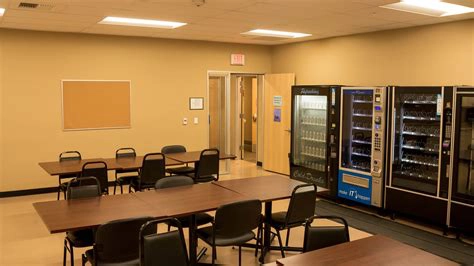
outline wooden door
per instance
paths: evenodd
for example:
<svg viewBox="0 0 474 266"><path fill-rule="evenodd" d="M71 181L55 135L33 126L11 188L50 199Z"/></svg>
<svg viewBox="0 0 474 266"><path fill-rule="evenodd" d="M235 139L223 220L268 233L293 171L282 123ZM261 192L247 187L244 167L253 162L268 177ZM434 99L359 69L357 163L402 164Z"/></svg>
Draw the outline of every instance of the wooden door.
<svg viewBox="0 0 474 266"><path fill-rule="evenodd" d="M286 73L284 74L266 74L264 78L264 104L265 108L264 115L264 155L263 168L266 170L283 174L289 175L289 164L288 153L290 152L291 126L291 88L295 83L295 73ZM277 103L281 100L281 104Z"/></svg>

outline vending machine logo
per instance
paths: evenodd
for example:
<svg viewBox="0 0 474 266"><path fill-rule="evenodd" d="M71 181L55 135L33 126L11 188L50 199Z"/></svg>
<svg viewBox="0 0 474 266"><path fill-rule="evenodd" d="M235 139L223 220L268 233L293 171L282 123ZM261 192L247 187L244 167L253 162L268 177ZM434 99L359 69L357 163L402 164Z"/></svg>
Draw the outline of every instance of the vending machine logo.
<svg viewBox="0 0 474 266"><path fill-rule="evenodd" d="M311 95L319 95L320 93L319 89L318 89L302 88L301 90L301 94L306 95L310 94Z"/></svg>
<svg viewBox="0 0 474 266"><path fill-rule="evenodd" d="M344 172L341 171L339 174L338 183L338 195L339 197L351 200L365 204L370 205L371 205L371 186L369 186L369 188L362 187L344 182L342 178ZM369 177L363 176L365 178L369 178L370 180L370 175ZM344 174L348 174L350 173L346 173ZM371 183L369 180L369 184ZM353 174L352 172L351 175Z"/></svg>

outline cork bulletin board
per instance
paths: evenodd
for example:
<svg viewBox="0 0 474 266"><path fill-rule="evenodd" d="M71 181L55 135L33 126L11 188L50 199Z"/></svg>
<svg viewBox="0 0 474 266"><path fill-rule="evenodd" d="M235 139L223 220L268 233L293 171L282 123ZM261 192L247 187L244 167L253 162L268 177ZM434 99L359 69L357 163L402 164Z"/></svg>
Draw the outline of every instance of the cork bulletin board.
<svg viewBox="0 0 474 266"><path fill-rule="evenodd" d="M63 127L64 131L73 130L114 129L131 127L130 97L131 95L131 81L109 80L62 80L62 111Z"/></svg>

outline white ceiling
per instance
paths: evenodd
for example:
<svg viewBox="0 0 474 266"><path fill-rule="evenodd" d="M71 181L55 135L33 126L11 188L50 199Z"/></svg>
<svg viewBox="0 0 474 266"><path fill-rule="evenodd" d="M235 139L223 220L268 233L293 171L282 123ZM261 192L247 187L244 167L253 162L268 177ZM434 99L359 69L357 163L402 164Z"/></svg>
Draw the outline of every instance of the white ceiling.
<svg viewBox="0 0 474 266"><path fill-rule="evenodd" d="M0 7L7 8L4 16L0 18L0 27L8 28L50 31L139 36L180 39L205 40L212 41L271 45L337 36L438 23L474 18L474 14L438 18L380 8L378 6L399 1L397 0L207 0L203 6L197 7L189 0L0 0ZM171 30L96 24L106 16L115 16L176 21L189 23L186 26ZM256 28L311 33L311 37L296 39L273 39L239 34ZM20 2L39 3L41 7L34 10L17 8ZM472 2L473 0L462 0Z"/></svg>

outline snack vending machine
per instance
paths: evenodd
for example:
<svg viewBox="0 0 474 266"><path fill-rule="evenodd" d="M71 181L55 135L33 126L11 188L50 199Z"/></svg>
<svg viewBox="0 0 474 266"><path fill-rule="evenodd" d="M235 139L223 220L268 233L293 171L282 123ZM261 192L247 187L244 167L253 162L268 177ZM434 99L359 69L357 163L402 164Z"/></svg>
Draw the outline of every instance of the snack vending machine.
<svg viewBox="0 0 474 266"><path fill-rule="evenodd" d="M290 162L290 177L305 182L314 183L320 188L326 188L331 196L336 196L336 187L337 183L335 178L337 170L337 159L339 123L339 96L340 86L324 86L309 85L305 86L292 86L292 118Z"/></svg>
<svg viewBox="0 0 474 266"><path fill-rule="evenodd" d="M386 87L343 87L341 90L341 103L340 122L341 120L338 183L338 187L337 192L339 197L358 202L364 204L378 207L382 207L385 172L386 147L385 143L387 138L386 120L387 106L387 95L389 92Z"/></svg>
<svg viewBox="0 0 474 266"><path fill-rule="evenodd" d="M393 213L401 213L421 218L434 223L445 226L447 218L448 200L450 177L451 144L453 128L452 121L453 87L394 87L391 102L391 132L390 173L387 179L385 206L387 210Z"/></svg>

